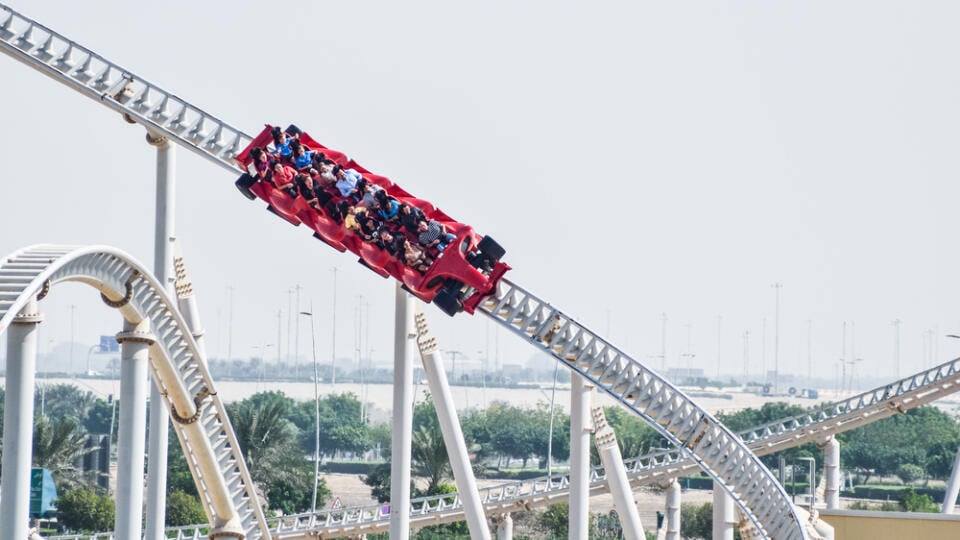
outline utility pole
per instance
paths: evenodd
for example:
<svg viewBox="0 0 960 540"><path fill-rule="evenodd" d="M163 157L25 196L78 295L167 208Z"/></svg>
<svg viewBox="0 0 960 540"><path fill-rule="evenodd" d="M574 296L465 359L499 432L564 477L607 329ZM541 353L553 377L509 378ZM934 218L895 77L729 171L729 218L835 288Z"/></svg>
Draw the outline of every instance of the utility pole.
<svg viewBox="0 0 960 540"><path fill-rule="evenodd" d="M227 286L229 303L228 310L228 341L227 360L231 362L233 358L232 353L232 343L233 321L233 286Z"/></svg>
<svg viewBox="0 0 960 540"><path fill-rule="evenodd" d="M664 311L661 315L662 328L661 331L661 371L665 371L666 367L666 344L667 322L667 315Z"/></svg>
<svg viewBox="0 0 960 540"><path fill-rule="evenodd" d="M291 352L291 339L293 319L292 301L293 289L287 289L288 303L288 321L286 347L285 347L288 365L292 363ZM298 365L297 363L295 375L298 379Z"/></svg>
<svg viewBox="0 0 960 540"><path fill-rule="evenodd" d="M332 270L333 274L333 278L332 282L333 286L332 315L332 346L331 369L331 384L335 387L336 381L336 373L335 369L336 353L336 308L337 286L336 282L337 268L334 266Z"/></svg>
<svg viewBox="0 0 960 540"><path fill-rule="evenodd" d="M295 370L296 372L299 368L299 337L300 321L298 320L295 326L294 358ZM297 283L294 288L296 295L296 311L300 313L300 296L301 286Z"/></svg>
<svg viewBox="0 0 960 540"><path fill-rule="evenodd" d="M895 329L894 342L894 364L895 378L900 379L900 326L902 321L899 319L895 319L892 323Z"/></svg>
<svg viewBox="0 0 960 540"><path fill-rule="evenodd" d="M773 284L773 287L775 291L775 318L774 361L774 384L773 382L774 394L779 391L778 379L779 375L779 306L780 290L783 285L778 282Z"/></svg>
<svg viewBox="0 0 960 540"><path fill-rule="evenodd" d="M74 353L75 331L75 312L76 306L72 304L70 305L71 315L70 323L71 333L69 355L69 373L73 374L74 364Z"/></svg>
<svg viewBox="0 0 960 540"><path fill-rule="evenodd" d="M278 376L282 371L281 367L282 363L281 351L282 335L282 310L278 308L277 317L278 326L277 331L277 360Z"/></svg>
<svg viewBox="0 0 960 540"><path fill-rule="evenodd" d="M722 333L721 335L722 327L722 315L718 315L717 322L717 353L716 357L717 365L717 369L716 374L718 379L720 378L721 364L721 351Z"/></svg>
<svg viewBox="0 0 960 540"><path fill-rule="evenodd" d="M743 335L743 362L745 382L749 382L749 342L750 332L746 330Z"/></svg>
<svg viewBox="0 0 960 540"><path fill-rule="evenodd" d="M769 381L768 377L768 373L766 363L766 333L767 321L765 316L762 319L761 346L761 373L763 380L765 383Z"/></svg>

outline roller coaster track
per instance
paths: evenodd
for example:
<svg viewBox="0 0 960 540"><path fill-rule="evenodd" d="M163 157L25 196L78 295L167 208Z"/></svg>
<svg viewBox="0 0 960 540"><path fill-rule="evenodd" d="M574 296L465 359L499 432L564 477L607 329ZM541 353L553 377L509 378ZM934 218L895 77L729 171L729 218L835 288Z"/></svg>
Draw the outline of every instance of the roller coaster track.
<svg viewBox="0 0 960 540"><path fill-rule="evenodd" d="M495 294L485 299L478 310L552 356L616 398L624 406L643 418L722 487L764 536L787 540L807 537L802 521L782 486L743 441L666 380L546 302L507 280L501 280ZM128 121L141 124L155 137L166 137L230 171L241 172L232 158L252 140L250 136L140 77L0 3L0 51L34 69L120 113ZM217 486L204 482L203 468L192 461L228 458L235 468L244 469L235 444L231 444L229 422L220 420L221 405L213 393L214 407L201 408L212 427L206 435L177 428L214 527L224 526L222 498L208 492ZM204 393L197 380L202 380L212 392L212 384L188 332L180 330L181 318L173 311L164 311L163 327L154 326L156 332L175 331L183 341L170 353L186 355L186 364L176 361L174 367L189 366L183 373L166 373L162 383L189 386L198 401ZM228 482L236 479L244 489L231 493L243 523L249 539L266 533L248 480L222 464L218 470ZM315 533L293 531L290 535L278 532L276 538L307 537ZM173 399L175 410L182 406L191 411L186 394L182 404ZM214 446L222 442L215 455L203 445ZM11 290L10 297L20 301L17 290ZM166 298L154 291L155 298Z"/></svg>
<svg viewBox="0 0 960 540"><path fill-rule="evenodd" d="M767 455L811 442L824 442L836 435L935 401L960 390L960 359L956 359L891 383L835 403L823 405L803 414L775 421L736 434L756 456ZM558 328L571 339L584 330L556 320L545 333L543 322L553 310L535 302L508 281L502 280L504 289L480 307L492 316L514 320L513 328L530 340L549 345L554 355L564 354L565 361L579 363L595 374L610 377L610 362L584 359L583 346L575 353L558 344L565 339L554 335L545 340L550 330ZM333 536L387 531L389 518L377 504L286 517L271 524L280 539L304 538L307 531ZM566 501L569 491L569 483L564 475L506 483L480 490L487 515L537 507ZM624 461L633 486L656 484L700 470L703 466L684 449L669 449ZM456 494L412 499L411 525L417 527L463 520L462 506ZM597 466L590 471L591 494L599 494L608 491L604 471ZM593 358L605 356L599 352L609 345L593 343ZM616 355L611 350L605 357L612 360ZM588 340L581 336L580 343L588 343L593 337ZM500 315L491 313L496 308Z"/></svg>
<svg viewBox="0 0 960 540"><path fill-rule="evenodd" d="M819 406L806 413L754 427L737 433L757 455L766 455L811 442L822 442L835 435L930 403L960 390L960 359L955 359L929 369L838 402ZM380 505L373 504L267 520L271 529L280 538L302 538L308 531L326 537L369 534L388 530L389 516ZM479 490L488 515L528 509L566 501L569 493L569 483L563 475L505 483ZM624 460L632 484L637 487L655 484L697 471L699 466L679 450L663 450ZM442 495L412 499L411 524L415 528L463 520L462 506L458 494ZM202 538L207 525L168 528L168 538ZM591 495L607 492L606 476L602 468L594 467L590 473ZM54 537L49 540L113 540L110 532L97 535L74 535Z"/></svg>
<svg viewBox="0 0 960 540"><path fill-rule="evenodd" d="M239 532L248 540L268 539L269 532L250 477L224 408L191 333L176 307L176 301L169 298L161 286L143 266L126 254L113 248L97 246L86 247L39 245L26 248L0 260L0 334L5 331L24 307L35 298L44 298L53 286L62 282L81 282L98 289L107 305L118 309L127 321L136 325L145 319L149 319L153 335L143 337L151 342L149 359L153 380L170 406L174 426L199 492L212 529L235 538Z"/></svg>

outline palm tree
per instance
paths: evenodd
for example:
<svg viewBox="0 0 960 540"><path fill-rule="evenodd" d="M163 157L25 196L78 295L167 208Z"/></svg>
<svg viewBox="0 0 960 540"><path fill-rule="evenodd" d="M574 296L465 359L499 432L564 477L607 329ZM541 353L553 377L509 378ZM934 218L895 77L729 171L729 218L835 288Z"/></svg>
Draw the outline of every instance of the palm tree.
<svg viewBox="0 0 960 540"><path fill-rule="evenodd" d="M40 411L39 401L44 394L44 409L43 414L53 417L72 417L81 422L85 421L97 401L96 397L92 392L83 390L71 384L61 383L50 385L43 385L43 392L35 391L35 410Z"/></svg>
<svg viewBox="0 0 960 540"><path fill-rule="evenodd" d="M282 507L287 512L302 511L309 503L310 493L313 487L310 483L313 474L297 441L297 428L286 418L287 406L281 398L259 395L258 399L248 399L228 406L228 411L239 445L258 491L271 507Z"/></svg>
<svg viewBox="0 0 960 540"><path fill-rule="evenodd" d="M34 423L33 450L33 466L49 469L55 480L58 490L67 490L88 485L80 469L75 465L86 455L93 452L96 448L87 448L85 444L88 436L77 420L71 417L62 417L52 418L46 415L37 417Z"/></svg>
<svg viewBox="0 0 960 540"><path fill-rule="evenodd" d="M411 455L417 474L425 476L429 479L427 493L434 493L443 480L451 476L452 471L446 447L439 427L434 425L422 425L412 433L412 444Z"/></svg>

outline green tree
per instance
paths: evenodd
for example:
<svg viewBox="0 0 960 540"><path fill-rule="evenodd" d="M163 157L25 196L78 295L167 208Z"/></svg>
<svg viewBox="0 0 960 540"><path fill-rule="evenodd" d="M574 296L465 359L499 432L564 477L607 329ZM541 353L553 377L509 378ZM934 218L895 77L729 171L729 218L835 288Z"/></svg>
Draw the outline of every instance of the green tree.
<svg viewBox="0 0 960 540"><path fill-rule="evenodd" d="M569 506L566 502L559 504L555 504L550 506L539 516L537 521L539 526L549 533L558 538L569 538Z"/></svg>
<svg viewBox="0 0 960 540"><path fill-rule="evenodd" d="M865 483L872 474L893 475L904 463L924 467L929 463L936 465L938 472L942 472L943 466L937 462L945 459L941 452L952 444L954 449L960 437L960 426L955 419L933 406L925 406L910 410L905 413L868 424L855 430L838 435L843 450L841 457L846 468L864 471Z"/></svg>
<svg viewBox="0 0 960 540"><path fill-rule="evenodd" d="M921 478L924 474L924 470L922 466L907 463L899 466L895 474L906 484L914 482Z"/></svg>
<svg viewBox="0 0 960 540"><path fill-rule="evenodd" d="M185 526L208 522L207 515L201 502L197 496L189 494L178 490L168 493L166 501L166 526L170 527Z"/></svg>
<svg viewBox="0 0 960 540"><path fill-rule="evenodd" d="M451 467L446 447L439 427L429 426L421 426L413 432L412 437L411 457L417 474L428 478L428 492L437 488L444 478L448 478L452 474Z"/></svg>
<svg viewBox="0 0 960 540"><path fill-rule="evenodd" d="M186 460L176 434L171 423L168 429L168 441L169 439L167 458L167 492L168 496L174 492L179 491L195 497L199 497L193 477Z"/></svg>
<svg viewBox="0 0 960 540"><path fill-rule="evenodd" d="M315 482L320 482L313 477L313 467L306 459L303 451L297 444L297 428L284 416L291 408L289 401L280 393L262 393L251 399L230 404L227 408L241 450L244 456L253 481L258 485L266 498L268 507L290 512L299 512L307 509ZM323 503L322 492L318 483L318 505Z"/></svg>
<svg viewBox="0 0 960 540"><path fill-rule="evenodd" d="M63 492L56 501L58 521L69 529L85 531L100 531L111 530L114 524L115 512L114 501L108 496L102 496L87 488L82 488Z"/></svg>
<svg viewBox="0 0 960 540"><path fill-rule="evenodd" d="M101 399L97 399L88 410L86 417L81 420L83 426L88 433L99 434L106 434L110 431L111 425L111 416L116 412L113 404Z"/></svg>
<svg viewBox="0 0 960 540"><path fill-rule="evenodd" d="M373 444L369 425L361 421L361 403L354 393L328 395L320 401L320 453L324 456L332 456L339 452L361 453L370 449ZM314 432L315 412L316 404L312 401L305 401L298 404L297 425L301 427L300 442L305 451L312 454L315 440ZM298 422L308 422L303 425Z"/></svg>
<svg viewBox="0 0 960 540"><path fill-rule="evenodd" d="M699 505L688 503L683 503L681 506L681 537L691 539L703 539L708 540L712 538L712 503L707 503Z"/></svg>
<svg viewBox="0 0 960 540"><path fill-rule="evenodd" d="M75 417L65 416L53 418L46 416L37 416L34 422L33 449L33 466L49 469L55 481L58 490L68 491L82 486L86 483L81 470L75 465L87 454L94 450L85 448L87 436Z"/></svg>
<svg viewBox="0 0 960 540"><path fill-rule="evenodd" d="M375 497L380 503L390 502L391 496L391 461L375 466L367 475L362 478L365 484L371 487L371 496ZM411 480L410 487L410 494L415 493L415 486Z"/></svg>
<svg viewBox="0 0 960 540"><path fill-rule="evenodd" d="M71 384L61 383L49 385L41 385L35 393L35 411L41 411L40 400L43 399L43 414L54 418L69 417L75 419L79 424L85 422L91 410L98 400L92 392L83 390Z"/></svg>
<svg viewBox="0 0 960 540"><path fill-rule="evenodd" d="M538 449L543 448L542 444L547 439L546 432L537 429L536 422L528 412L518 407L502 402L493 402L487 409L487 420L491 444L498 455L498 468L503 458L522 460L524 468L529 459Z"/></svg>

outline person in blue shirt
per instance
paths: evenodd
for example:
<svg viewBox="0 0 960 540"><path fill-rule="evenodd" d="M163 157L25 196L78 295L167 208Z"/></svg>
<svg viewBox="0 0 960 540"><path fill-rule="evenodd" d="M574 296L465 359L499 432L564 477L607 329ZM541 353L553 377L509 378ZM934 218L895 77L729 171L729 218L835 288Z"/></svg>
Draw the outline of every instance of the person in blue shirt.
<svg viewBox="0 0 960 540"><path fill-rule="evenodd" d="M362 176L360 173L353 169L344 169L341 167L337 166L335 172L337 180L336 182L336 186L342 196L346 197L354 193L357 183L361 180Z"/></svg>
<svg viewBox="0 0 960 540"><path fill-rule="evenodd" d="M286 133L282 131L279 127L273 127L271 133L274 143L274 152L280 159L290 159L293 151L291 146L291 142Z"/></svg>
<svg viewBox="0 0 960 540"><path fill-rule="evenodd" d="M294 166L298 171L307 171L312 167L315 153L314 151L310 150L303 146L298 144L293 148L292 155Z"/></svg>
<svg viewBox="0 0 960 540"><path fill-rule="evenodd" d="M374 194L378 209L378 214L384 221L395 222L399 216L399 203L394 199L388 196L385 191L381 190Z"/></svg>

